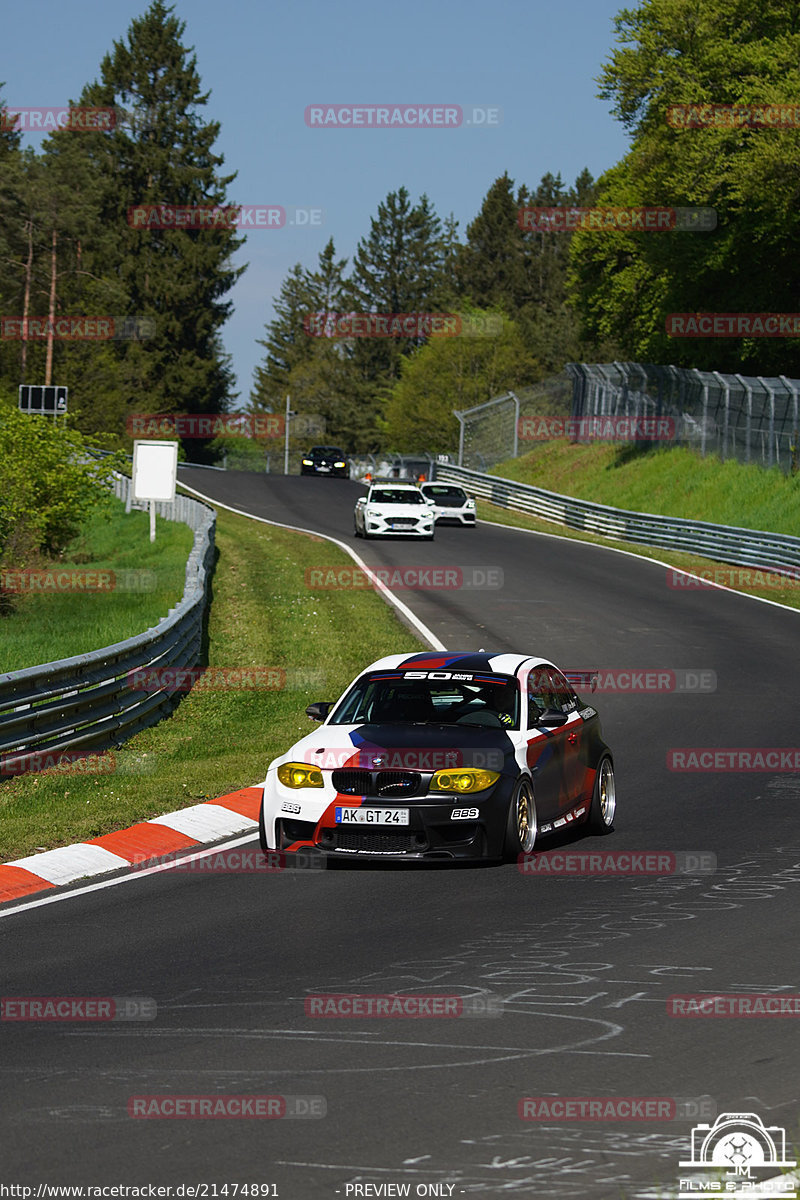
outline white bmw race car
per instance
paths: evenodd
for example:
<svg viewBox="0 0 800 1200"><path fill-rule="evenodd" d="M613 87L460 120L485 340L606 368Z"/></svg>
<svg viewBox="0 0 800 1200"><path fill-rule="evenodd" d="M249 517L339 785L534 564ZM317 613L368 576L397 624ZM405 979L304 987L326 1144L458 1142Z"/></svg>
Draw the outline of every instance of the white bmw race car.
<svg viewBox="0 0 800 1200"><path fill-rule="evenodd" d="M430 541L434 538L435 518L434 505L426 498L415 484L400 482L372 483L367 494L357 499L354 511L354 532L356 537L369 538L387 536L416 536Z"/></svg>
<svg viewBox="0 0 800 1200"><path fill-rule="evenodd" d="M611 831L616 804L612 753L603 739L597 709L580 700L561 671L545 659L528 655L483 652L398 654L382 658L366 669L336 702L310 704L306 713L323 724L268 765L259 819L260 840L263 851L337 858L389 858L412 860L512 859L531 853L538 837L575 823L601 834Z"/></svg>

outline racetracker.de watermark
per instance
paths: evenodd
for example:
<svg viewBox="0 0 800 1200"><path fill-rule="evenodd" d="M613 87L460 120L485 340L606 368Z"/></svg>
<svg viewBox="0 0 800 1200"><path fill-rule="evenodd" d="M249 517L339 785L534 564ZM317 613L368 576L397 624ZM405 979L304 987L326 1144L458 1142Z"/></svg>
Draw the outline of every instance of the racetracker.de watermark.
<svg viewBox="0 0 800 1200"><path fill-rule="evenodd" d="M267 875L278 874L288 870L317 872L326 870L328 859L322 854L302 849L291 854L246 846L222 849L180 856L178 851L154 857L140 851L131 862L131 869L148 872L163 870L171 870L193 874L248 874Z"/></svg>
<svg viewBox="0 0 800 1200"><path fill-rule="evenodd" d="M712 569L700 569L690 574L674 569L667 569L667 586L675 590L712 589L716 586L732 588L761 588L771 590L782 590L796 586L800 581L800 567L789 567L779 570L771 570L755 567L716 567Z"/></svg>
<svg viewBox="0 0 800 1200"><path fill-rule="evenodd" d="M303 320L304 331L310 336L329 338L421 338L462 336L462 322L459 314L426 312L396 313L355 312L343 313L327 311L305 313Z"/></svg>
<svg viewBox="0 0 800 1200"><path fill-rule="evenodd" d="M42 316L30 317L0 316L0 340L19 341L43 341L51 339L58 341L132 341L146 340L155 336L157 326L155 320L149 317L96 315L60 315L53 318Z"/></svg>
<svg viewBox="0 0 800 1200"><path fill-rule="evenodd" d="M666 333L672 337L800 337L800 313L741 313L672 313L667 316L665 322Z"/></svg>
<svg viewBox="0 0 800 1200"><path fill-rule="evenodd" d="M0 776L9 776L33 773L43 774L47 773L65 775L102 775L115 773L117 766L115 754L108 752L99 754L82 751L41 751L28 753L6 755L0 759Z"/></svg>
<svg viewBox="0 0 800 1200"><path fill-rule="evenodd" d="M524 875L577 876L622 876L711 875L717 871L717 855L709 851L628 851L604 852L552 851L517 856L518 871Z"/></svg>
<svg viewBox="0 0 800 1200"><path fill-rule="evenodd" d="M367 570L358 567L320 566L306 568L304 575L306 587L311 590L360 590L385 588L393 591L402 590L498 590L504 586L504 570L498 566L447 566L437 567L415 566L378 567Z"/></svg>
<svg viewBox="0 0 800 1200"><path fill-rule="evenodd" d="M287 685L287 673L284 668L260 666L227 668L210 666L187 668L174 667L154 668L144 667L128 671L126 678L127 686L133 691L158 692L165 691L169 692L194 690L201 691L282 691Z"/></svg>
<svg viewBox="0 0 800 1200"><path fill-rule="evenodd" d="M792 129L800 128L800 103L788 101L771 104L749 104L683 103L669 106L666 111L666 122L676 130L696 129L730 129L747 128Z"/></svg>
<svg viewBox="0 0 800 1200"><path fill-rule="evenodd" d="M504 752L500 749L473 747L439 747L428 749L405 747L386 748L378 747L369 748L362 745L357 748L352 747L309 749L304 752L302 761L315 766L322 770L410 770L424 773L445 770L471 769L501 771L505 761Z"/></svg>
<svg viewBox="0 0 800 1200"><path fill-rule="evenodd" d="M709 1096L685 1098L672 1097L636 1096L574 1097L545 1095L523 1097L518 1102L517 1110L520 1120L542 1122L591 1121L606 1122L629 1121L661 1121L713 1119L717 1116L717 1103Z"/></svg>
<svg viewBox="0 0 800 1200"><path fill-rule="evenodd" d="M319 207L232 204L220 205L179 205L142 203L127 208L127 223L132 229L147 230L197 230L208 231L222 229L280 229L286 227L321 227L324 222L324 210Z"/></svg>
<svg viewBox="0 0 800 1200"><path fill-rule="evenodd" d="M520 229L530 232L552 233L573 232L579 230L594 232L661 232L674 231L707 232L717 227L716 209L705 207L674 207L644 206L622 207L611 206L597 207L561 207L528 207L519 209L517 219Z"/></svg>
<svg viewBox="0 0 800 1200"><path fill-rule="evenodd" d="M414 103L398 104L352 104L329 103L307 105L304 111L305 124L310 128L323 129L421 129L494 128L503 123L503 109L494 105L423 104Z"/></svg>
<svg viewBox="0 0 800 1200"><path fill-rule="evenodd" d="M522 440L546 441L562 439L576 440L587 439L628 442L641 440L654 441L674 441L676 428L674 419L665 417L629 416L608 416L596 415L577 418L567 418L541 415L537 416L520 417L518 421L518 437Z"/></svg>
<svg viewBox="0 0 800 1200"><path fill-rule="evenodd" d="M22 594L59 594L75 592L94 593L129 592L146 593L156 589L156 574L149 569L112 571L69 568L47 568L40 569L0 570L0 591Z"/></svg>
<svg viewBox="0 0 800 1200"><path fill-rule="evenodd" d="M304 1002L305 1016L312 1017L338 1019L352 1018L403 1019L497 1017L503 1013L503 1002L500 997L490 994L477 994L468 996L433 994L367 994L330 993L307 996Z"/></svg>
<svg viewBox="0 0 800 1200"><path fill-rule="evenodd" d="M611 693L664 694L688 692L710 693L717 691L717 675L712 669L699 669L629 668L566 668L563 674L576 689L591 688L592 692ZM547 685L547 677L542 673L542 684ZM537 676L535 670L532 674L534 682Z"/></svg>
<svg viewBox="0 0 800 1200"><path fill-rule="evenodd" d="M132 869L141 871L162 870L185 871L189 875L279 875L283 871L325 871L328 862L323 854L302 850L288 855L278 850L263 850L259 847L237 846L224 850L206 851L180 857L178 851L153 858L142 852L131 863Z"/></svg>
<svg viewBox="0 0 800 1200"><path fill-rule="evenodd" d="M0 1021L47 1022L69 1022L154 1020L157 1014L157 1004L153 998L140 996L120 997L80 996L7 996L0 998Z"/></svg>
<svg viewBox="0 0 800 1200"><path fill-rule="evenodd" d="M0 110L0 132L31 133L35 132L50 133L59 131L76 132L109 132L116 127L116 112L113 108L77 106L63 107L23 107L4 105Z"/></svg>
<svg viewBox="0 0 800 1200"><path fill-rule="evenodd" d="M743 993L715 994L700 994L672 995L667 1000L667 1014L672 1017L701 1018L783 1018L800 1017L800 994Z"/></svg>
<svg viewBox="0 0 800 1200"><path fill-rule="evenodd" d="M784 747L741 747L694 747L672 748L667 752L666 763L669 770L689 772L748 772L791 773L800 772L800 748Z"/></svg>
<svg viewBox="0 0 800 1200"><path fill-rule="evenodd" d="M302 1096L254 1094L152 1094L131 1096L127 1104L128 1116L135 1119L271 1119L318 1119L327 1116L327 1102L324 1096Z"/></svg>
<svg viewBox="0 0 800 1200"><path fill-rule="evenodd" d="M163 414L142 413L129 415L126 420L126 430L129 436L136 438L158 438L173 437L189 439L193 438L240 437L255 439L268 439L283 436L285 417L278 414L256 413L229 413L213 414L185 413Z"/></svg>

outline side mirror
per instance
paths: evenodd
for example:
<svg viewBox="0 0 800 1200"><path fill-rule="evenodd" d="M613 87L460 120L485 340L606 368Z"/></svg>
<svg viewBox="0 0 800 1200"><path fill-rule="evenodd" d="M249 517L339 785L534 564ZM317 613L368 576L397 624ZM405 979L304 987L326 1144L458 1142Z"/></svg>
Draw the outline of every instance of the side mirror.
<svg viewBox="0 0 800 1200"><path fill-rule="evenodd" d="M552 708L546 708L536 721L536 725L549 728L558 727L566 723L569 715L560 710Z"/></svg>
<svg viewBox="0 0 800 1200"><path fill-rule="evenodd" d="M327 716L333 706L333 702L315 702L306 707L306 714L311 718L318 721L323 721Z"/></svg>

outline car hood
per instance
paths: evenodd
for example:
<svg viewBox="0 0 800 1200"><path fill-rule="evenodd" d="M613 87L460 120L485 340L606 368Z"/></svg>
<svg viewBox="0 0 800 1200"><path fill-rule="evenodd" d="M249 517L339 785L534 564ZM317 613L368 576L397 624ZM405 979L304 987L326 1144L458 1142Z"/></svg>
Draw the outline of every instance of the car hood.
<svg viewBox="0 0 800 1200"><path fill-rule="evenodd" d="M512 739L505 729L460 725L398 723L377 725L323 725L293 745L289 751L274 762L273 767L285 761L297 761L319 765L323 770L363 768L429 771L446 768L475 767L501 771L514 750Z"/></svg>

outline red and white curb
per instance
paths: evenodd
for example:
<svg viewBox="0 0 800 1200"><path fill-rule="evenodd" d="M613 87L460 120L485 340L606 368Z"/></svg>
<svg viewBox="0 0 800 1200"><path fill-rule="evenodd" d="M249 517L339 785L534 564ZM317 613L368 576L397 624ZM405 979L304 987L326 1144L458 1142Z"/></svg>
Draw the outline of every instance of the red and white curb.
<svg viewBox="0 0 800 1200"><path fill-rule="evenodd" d="M256 829L263 784L239 790L221 797L169 813L87 841L35 854L0 865L0 904L44 890L69 884L78 880L146 862L164 855Z"/></svg>

